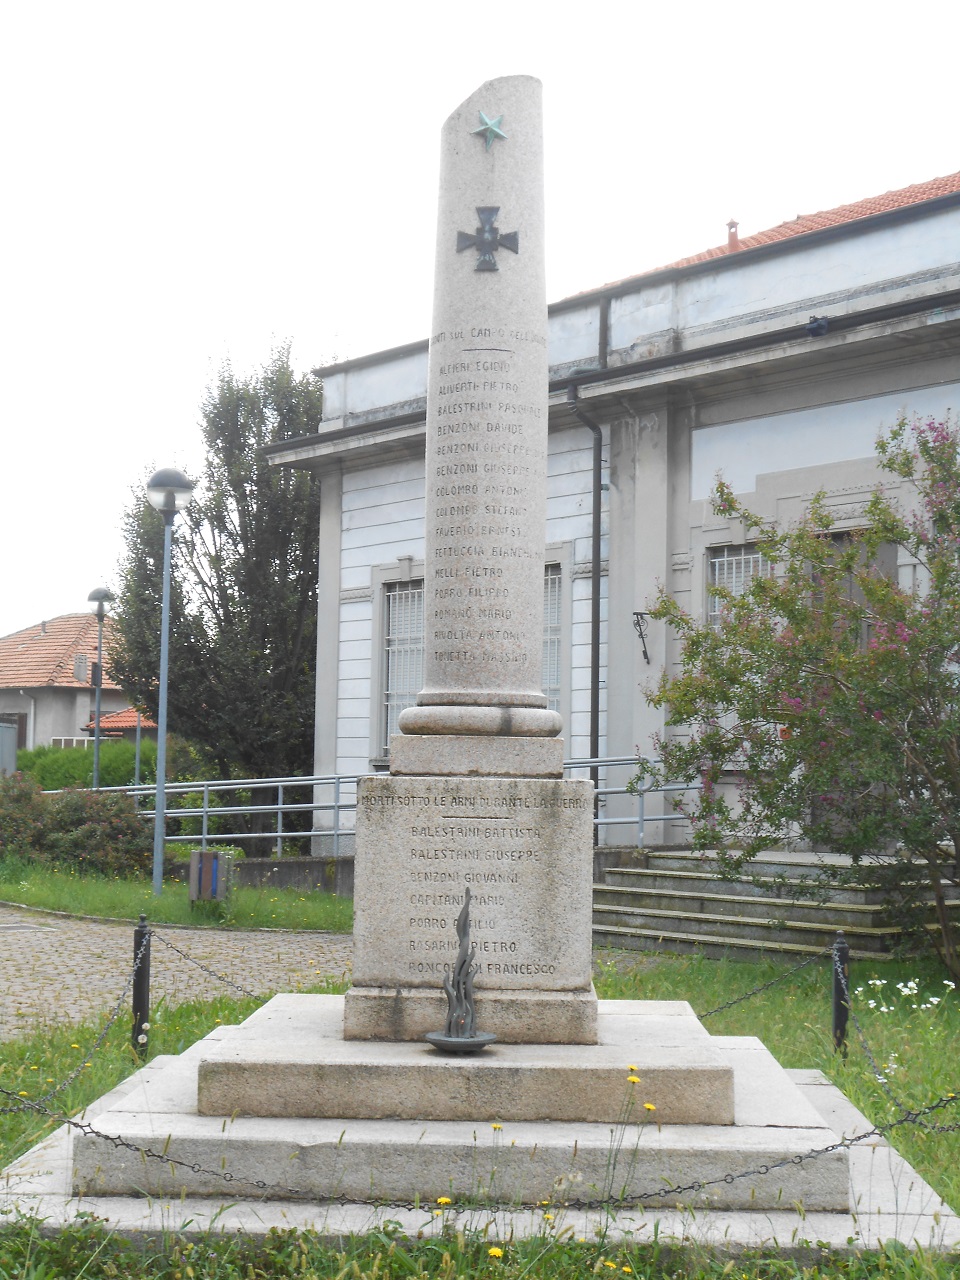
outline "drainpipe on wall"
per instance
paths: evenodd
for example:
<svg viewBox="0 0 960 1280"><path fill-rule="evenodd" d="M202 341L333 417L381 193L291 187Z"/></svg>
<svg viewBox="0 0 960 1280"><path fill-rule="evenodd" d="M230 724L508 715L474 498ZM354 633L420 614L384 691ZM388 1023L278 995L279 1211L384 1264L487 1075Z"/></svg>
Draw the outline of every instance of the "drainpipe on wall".
<svg viewBox="0 0 960 1280"><path fill-rule="evenodd" d="M18 694L28 699L31 705L28 714L28 735L27 733L28 744L27 749L32 750L36 747L35 738L36 698L32 695L28 694L24 689L20 689Z"/></svg>
<svg viewBox="0 0 960 1280"><path fill-rule="evenodd" d="M591 631L590 716L590 758L596 760L599 756L599 692L600 670L600 590L601 568L601 516L602 432L598 424L579 407L577 386L571 383L567 390L567 404L578 421L593 433L592 482L592 548L591 571ZM590 771L595 793L594 808L596 818L599 806L596 791L598 780L598 766L593 766Z"/></svg>

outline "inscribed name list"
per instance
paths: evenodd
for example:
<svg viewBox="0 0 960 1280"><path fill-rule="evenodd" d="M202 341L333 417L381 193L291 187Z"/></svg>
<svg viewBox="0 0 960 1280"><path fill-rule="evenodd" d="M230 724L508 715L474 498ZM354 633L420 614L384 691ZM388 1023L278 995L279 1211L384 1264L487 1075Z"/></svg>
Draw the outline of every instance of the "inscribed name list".
<svg viewBox="0 0 960 1280"><path fill-rule="evenodd" d="M533 561L539 577L544 551L528 533L531 513L539 524L543 512L530 508L541 487L531 481L541 468L544 405L523 400L521 382L512 381L520 343L543 344L543 336L506 328L470 329L469 334L440 332L431 339L433 347L455 347L455 356L440 363L436 400L436 444L429 457L432 500L428 574L433 584L432 646L438 664L455 663L527 667L532 660L528 650L520 647L525 638L518 610L528 610L528 601L517 601L518 581L511 569L517 561ZM500 343L495 355L471 350L469 343Z"/></svg>
<svg viewBox="0 0 960 1280"><path fill-rule="evenodd" d="M590 983L590 861L571 851L591 848L592 798L589 782L497 779L383 778L363 778L358 799L358 842L370 855L357 862L354 982L358 985L438 987L455 964L458 946L456 923L468 887L471 891L470 926L475 955L477 989L587 990Z"/></svg>

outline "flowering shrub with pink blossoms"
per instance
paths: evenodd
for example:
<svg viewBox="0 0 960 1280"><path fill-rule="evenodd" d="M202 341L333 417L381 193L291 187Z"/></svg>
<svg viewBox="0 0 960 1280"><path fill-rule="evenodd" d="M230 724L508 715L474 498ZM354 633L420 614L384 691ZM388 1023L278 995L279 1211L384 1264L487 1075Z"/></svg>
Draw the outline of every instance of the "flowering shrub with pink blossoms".
<svg viewBox="0 0 960 1280"><path fill-rule="evenodd" d="M684 612L663 590L652 616L676 628L682 641L679 668L665 674L647 696L666 711L667 730L658 744L663 778L702 777L704 790L685 804L693 825L695 848L717 849L731 873L764 848L796 842L849 855L854 870L825 869L826 876L882 885L900 921L922 939L931 938L951 974L960 977L957 923L949 905L951 882L960 875L960 426L950 416L945 420L903 420L876 445L880 463L894 480L872 493L858 528L838 533L825 495L815 497L802 521L788 529L771 528L748 510L722 481L713 496L716 512L740 519L771 565L770 574L754 577L740 595L718 588L720 619L705 624Z"/></svg>

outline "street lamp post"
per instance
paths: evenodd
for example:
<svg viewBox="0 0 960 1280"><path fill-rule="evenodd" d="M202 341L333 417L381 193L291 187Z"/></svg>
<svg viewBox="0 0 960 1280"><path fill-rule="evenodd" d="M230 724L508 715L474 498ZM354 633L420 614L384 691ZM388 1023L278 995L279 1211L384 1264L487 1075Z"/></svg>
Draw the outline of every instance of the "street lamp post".
<svg viewBox="0 0 960 1280"><path fill-rule="evenodd" d="M97 658L93 681L95 688L94 734L93 789L99 789L100 763L100 733L103 660L103 632L106 604L115 598L107 588L97 587L88 596L88 602L96 603L96 614L98 626L98 635Z"/></svg>
<svg viewBox="0 0 960 1280"><path fill-rule="evenodd" d="M165 775L170 594L172 529L175 516L189 504L195 485L181 472L170 467L155 473L147 483L147 498L151 505L162 514L164 522L164 544L162 586L161 645L158 702L158 725L153 863L153 893L158 896L162 890L163 857L165 832Z"/></svg>

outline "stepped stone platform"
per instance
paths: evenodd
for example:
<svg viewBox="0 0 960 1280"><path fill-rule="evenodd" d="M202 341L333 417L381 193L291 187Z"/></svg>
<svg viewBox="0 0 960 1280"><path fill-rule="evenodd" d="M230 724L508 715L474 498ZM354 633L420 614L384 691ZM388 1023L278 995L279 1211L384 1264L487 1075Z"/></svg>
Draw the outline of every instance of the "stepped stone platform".
<svg viewBox="0 0 960 1280"><path fill-rule="evenodd" d="M836 1248L871 1248L886 1240L943 1249L960 1246L960 1220L882 1138L868 1135L871 1126L818 1071L783 1071L758 1040L696 1033L733 1072L735 1122L732 1126L656 1124L634 1125L505 1121L498 1131L486 1123L200 1116L197 1104L201 1062L228 1061L245 1039L246 1025L221 1028L177 1057L159 1057L78 1116L97 1130L199 1166L187 1171L62 1127L5 1170L0 1180L0 1213L24 1212L42 1217L48 1230L91 1212L115 1230L130 1233L240 1231L257 1237L274 1228L311 1228L330 1238L372 1230L389 1220L409 1234L435 1235L452 1224L503 1239L566 1229L589 1237L599 1229L613 1240L694 1242L723 1249L774 1248L787 1252L826 1244ZM697 1180L702 1190L632 1205L613 1200ZM649 1022L678 1037L697 1020L651 1007ZM813 1160L802 1158L840 1139L854 1144ZM778 1155L801 1162L760 1174ZM455 1203L438 1217L433 1203L442 1193ZM617 1012L601 1001L600 1031ZM402 1189L390 1198L383 1189L390 1183ZM550 1201L548 1224L540 1201ZM361 1073L356 1089L370 1088Z"/></svg>
<svg viewBox="0 0 960 1280"><path fill-rule="evenodd" d="M232 1195L269 1191L279 1199L428 1202L444 1196L485 1204L533 1205L557 1196L572 1204L645 1196L651 1204L671 1204L660 1188L701 1182L704 1188L684 1194L687 1205L774 1210L784 1202L819 1211L848 1210L848 1155L842 1147L812 1161L803 1158L837 1139L758 1040L714 1041L684 1002L600 1002L598 1046L504 1045L473 1062L445 1059L427 1045L345 1042L337 1035L343 997L277 996L240 1027L222 1030L98 1116L96 1128L108 1138L77 1134L71 1184L78 1195L222 1195L227 1174ZM164 1156L147 1160L110 1137ZM392 1064L398 1075L395 1091L385 1085ZM725 1181L727 1173L768 1170ZM378 1054L386 1071L374 1070Z"/></svg>
<svg viewBox="0 0 960 1280"><path fill-rule="evenodd" d="M422 1043L343 1040L344 998L284 994L276 997L244 1023L245 1032L224 1042L201 1061L198 1073L199 1115L371 1119L618 1123L633 1093L637 1110L652 1102L660 1124L732 1124L734 1120L733 1071L712 1046L709 1037L686 1002L619 1002L604 1016L601 1043L593 1045L496 1044L479 1054L459 1057L441 1054ZM627 1083L631 1073L640 1077L640 1086Z"/></svg>

